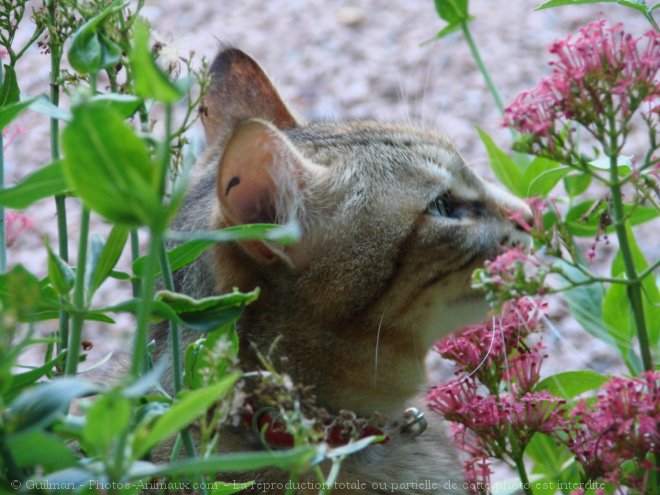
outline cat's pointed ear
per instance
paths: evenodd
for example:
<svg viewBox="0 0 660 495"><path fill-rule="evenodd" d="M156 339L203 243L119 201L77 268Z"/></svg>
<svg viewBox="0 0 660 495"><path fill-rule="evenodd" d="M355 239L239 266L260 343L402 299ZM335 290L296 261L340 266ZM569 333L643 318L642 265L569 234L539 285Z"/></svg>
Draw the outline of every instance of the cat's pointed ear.
<svg viewBox="0 0 660 495"><path fill-rule="evenodd" d="M231 225L258 223L282 223L299 220L306 214L302 198L304 190L324 172L323 168L305 160L282 133L270 123L255 118L240 124L228 140L218 166L216 186L220 209L225 224ZM249 241L239 243L257 261L268 262L278 258L293 267L302 268L305 257L300 245L285 249L269 242Z"/></svg>
<svg viewBox="0 0 660 495"><path fill-rule="evenodd" d="M207 143L220 142L224 141L238 124L252 118L258 118L272 123L280 129L296 127L296 120L279 95L273 84L258 64L250 57L238 49L228 48L219 53L210 68L210 84L200 106L200 112Z"/></svg>

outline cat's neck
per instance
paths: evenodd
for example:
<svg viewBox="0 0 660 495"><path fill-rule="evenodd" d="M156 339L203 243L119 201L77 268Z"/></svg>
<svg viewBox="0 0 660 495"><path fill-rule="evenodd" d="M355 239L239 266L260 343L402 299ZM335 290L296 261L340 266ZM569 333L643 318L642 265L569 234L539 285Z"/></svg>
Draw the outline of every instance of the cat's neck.
<svg viewBox="0 0 660 495"><path fill-rule="evenodd" d="M275 355L284 357L273 361L276 368L290 376L294 382L312 387L318 404L333 412L348 410L366 418L376 413L388 416L398 416L421 391L425 381L424 358L427 350L414 341L413 332L389 326L383 322L354 321L332 322L314 321L304 307L294 308L289 305L270 304L267 290L262 290L261 299L249 308L239 323L239 331L242 337L241 363L245 366L260 366L254 350L248 341L254 334L262 345L259 349L263 356L268 350L262 346L278 338Z"/></svg>

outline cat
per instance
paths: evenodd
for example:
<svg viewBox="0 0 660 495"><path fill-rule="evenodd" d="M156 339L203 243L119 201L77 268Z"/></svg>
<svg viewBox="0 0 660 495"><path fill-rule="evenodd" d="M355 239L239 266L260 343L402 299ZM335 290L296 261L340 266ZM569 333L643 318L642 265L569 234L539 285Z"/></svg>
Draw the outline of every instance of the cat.
<svg viewBox="0 0 660 495"><path fill-rule="evenodd" d="M294 382L311 386L318 404L334 415L345 409L364 419L378 414L387 419L379 431L388 439L347 458L343 464L336 493L378 494L465 493L459 461L444 436L441 419L426 414L427 431L406 429L403 415L408 406L418 407L408 415L425 411L418 397L425 385L424 356L436 340L466 324L483 320L488 309L483 296L470 288L471 272L505 248L524 241L524 234L507 217L511 211L526 210L525 203L474 175L449 140L431 132L407 126L368 121L302 123L284 103L267 75L254 60L237 48L222 49L210 68L211 83L200 107L207 147L196 166L189 192L173 228L177 230L207 230L248 223L297 223L302 233L301 242L284 247L264 240L217 244L194 264L174 274L178 291L197 297L259 287L260 295L238 322L241 368L252 371L261 365L257 350L265 352L277 338L276 354L286 357L278 365ZM240 424L223 430L220 450L241 451L263 448L258 433ZM288 474L272 470L243 474L241 479L257 480L250 493L284 493L274 482L287 483ZM161 326L155 333L158 354L166 353L167 331ZM200 336L191 332L183 335L184 345ZM302 487L295 493L317 493Z"/></svg>

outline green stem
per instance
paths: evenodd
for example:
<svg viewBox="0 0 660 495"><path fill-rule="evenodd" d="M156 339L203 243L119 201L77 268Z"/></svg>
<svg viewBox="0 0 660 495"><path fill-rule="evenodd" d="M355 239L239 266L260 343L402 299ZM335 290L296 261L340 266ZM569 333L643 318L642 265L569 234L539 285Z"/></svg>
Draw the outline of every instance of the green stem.
<svg viewBox="0 0 660 495"><path fill-rule="evenodd" d="M147 357L147 345L149 324L149 320L155 286L155 276L159 247L162 242L162 234L154 229L150 229L150 242L145 267L145 272L142 283L141 298L140 305L138 311L138 319L133 352L133 359L131 367L131 373L135 378L147 371L148 366Z"/></svg>
<svg viewBox="0 0 660 495"><path fill-rule="evenodd" d="M617 142L616 124L613 115L609 117L610 125L609 136L610 140L608 153L610 160L610 174L613 220L621 255L623 260L626 277L631 281L627 288L628 297L632 307L634 320L640 347L642 362L645 370L649 371L653 370L653 361L651 355L642 299L642 284L636 269L625 223L625 216L622 198L621 187L618 180L618 153L619 149Z"/></svg>
<svg viewBox="0 0 660 495"><path fill-rule="evenodd" d="M169 326L170 330L169 337L172 359L173 388L175 395L183 388L181 358L181 347L179 327L177 321L169 320ZM159 253L160 266L163 279L164 287L169 291L175 291L172 274L164 244L161 242ZM189 429L181 430L181 435L177 438L177 444L181 440L188 456L192 458L196 456L193 438Z"/></svg>
<svg viewBox="0 0 660 495"><path fill-rule="evenodd" d="M470 32L467 21L461 22L461 28L468 44L476 64L483 77L490 92L501 114L504 114L504 106L502 100L496 87L490 76L490 74L484 63L477 46Z"/></svg>
<svg viewBox="0 0 660 495"><path fill-rule="evenodd" d="M131 258L133 263L140 257L139 242L139 233L137 229L130 229L130 236ZM132 285L132 289L133 297L139 297L141 289L141 284L139 278L134 277L131 281Z"/></svg>
<svg viewBox="0 0 660 495"><path fill-rule="evenodd" d="M49 45L51 66L50 73L50 101L56 108L59 104L60 88L59 86L60 67L62 52L58 37L51 34L49 38ZM68 237L66 203L64 195L55 195L58 237L58 246L59 256L68 263ZM58 344L60 352L67 348L69 336L69 324L70 314L62 308L59 313L59 339ZM55 118L50 118L50 127L51 158L53 162L60 160L59 121ZM56 1L48 2L49 23L53 30L56 22ZM60 302L64 303L64 298L61 298Z"/></svg>
<svg viewBox="0 0 660 495"><path fill-rule="evenodd" d="M169 322L170 334L170 345L172 356L173 390L176 395L183 387L182 376L180 341L180 336L178 323L171 319ZM174 293L175 289L173 279L165 247L162 242L159 248L159 261L165 289Z"/></svg>
<svg viewBox="0 0 660 495"><path fill-rule="evenodd" d="M624 268L627 278L633 282L627 286L628 298L631 304L636 329L637 333L642 361L645 371L654 371L653 359L651 354L642 298L642 277L638 275L637 270L635 266L625 221L620 181L618 179L618 154L620 148L618 144L614 111L609 117L609 146L608 153L610 160L610 167L612 206L615 231L618 239L620 252L624 263ZM660 482L660 473L651 473L648 483L651 485L649 493L656 492L653 487L657 489ZM660 467L660 455L656 454L654 460L656 468Z"/></svg>
<svg viewBox="0 0 660 495"><path fill-rule="evenodd" d="M73 301L74 309L72 320L72 328L69 336L67 356L65 370L66 375L76 375L81 345L82 330L86 315L85 272L87 257L87 250L89 231L90 213L88 209L83 206L81 215L80 236L78 250L78 257L75 276Z"/></svg>
<svg viewBox="0 0 660 495"><path fill-rule="evenodd" d="M523 492L527 495L533 495L533 491L527 474L522 454L521 456L517 456L514 460L517 472L518 472L522 486Z"/></svg>
<svg viewBox="0 0 660 495"><path fill-rule="evenodd" d="M645 13L644 15L651 25L656 32L660 31L660 27L655 20L652 13Z"/></svg>
<svg viewBox="0 0 660 495"><path fill-rule="evenodd" d="M0 206L0 273L5 273L7 266L7 252L6 235L5 214L5 210L3 206ZM2 134L0 131L0 188L4 188L4 146ZM0 61L0 85L2 85L3 79L3 66Z"/></svg>

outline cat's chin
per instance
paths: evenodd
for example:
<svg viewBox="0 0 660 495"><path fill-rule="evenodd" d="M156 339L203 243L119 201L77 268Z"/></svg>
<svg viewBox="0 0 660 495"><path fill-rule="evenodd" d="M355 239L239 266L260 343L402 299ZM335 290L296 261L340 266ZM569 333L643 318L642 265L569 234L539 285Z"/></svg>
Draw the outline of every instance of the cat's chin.
<svg viewBox="0 0 660 495"><path fill-rule="evenodd" d="M448 310L448 324L446 329L443 329L447 334L466 326L483 322L488 314L490 307L482 293L473 292L465 296L452 301L447 306Z"/></svg>

